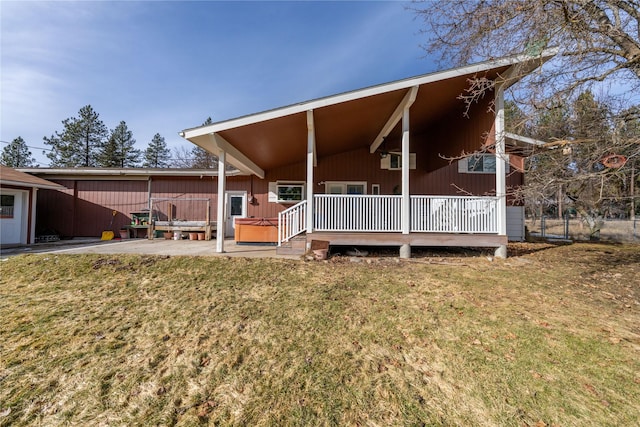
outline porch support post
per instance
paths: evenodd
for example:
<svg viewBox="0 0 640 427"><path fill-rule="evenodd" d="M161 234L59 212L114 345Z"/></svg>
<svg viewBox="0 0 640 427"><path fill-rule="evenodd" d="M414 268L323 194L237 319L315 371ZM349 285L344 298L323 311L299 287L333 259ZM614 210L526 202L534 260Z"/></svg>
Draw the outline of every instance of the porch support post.
<svg viewBox="0 0 640 427"><path fill-rule="evenodd" d="M34 186L30 193L31 199L28 205L28 221L29 227L27 241L28 244L35 244L35 239L37 204L37 196L38 188Z"/></svg>
<svg viewBox="0 0 640 427"><path fill-rule="evenodd" d="M308 130L307 135L307 173L306 196L307 203L306 212L306 230L307 234L311 234L313 231L313 204L314 174L314 166L316 165L315 150L316 141L315 140L315 134L313 110L307 110L307 126Z"/></svg>
<svg viewBox="0 0 640 427"><path fill-rule="evenodd" d="M410 205L409 182L410 154L409 121L410 116L409 111L409 106L406 106L403 111L402 122L402 153L401 157L402 163L402 177L401 181L402 191L402 221L401 225L402 229L402 234L410 234ZM400 249L400 258L411 258L411 251L410 244L407 243L402 245Z"/></svg>
<svg viewBox="0 0 640 427"><path fill-rule="evenodd" d="M496 177L497 215L497 221L498 235L502 236L506 236L506 188L505 140L504 107L504 84L496 85L495 104L496 113L494 126L495 130ZM500 245L495 252L495 256L499 258L507 258L507 245Z"/></svg>
<svg viewBox="0 0 640 427"><path fill-rule="evenodd" d="M226 179L226 151L220 150L218 158L218 184L217 207L216 247L216 253L224 253L224 243L226 227L225 223Z"/></svg>

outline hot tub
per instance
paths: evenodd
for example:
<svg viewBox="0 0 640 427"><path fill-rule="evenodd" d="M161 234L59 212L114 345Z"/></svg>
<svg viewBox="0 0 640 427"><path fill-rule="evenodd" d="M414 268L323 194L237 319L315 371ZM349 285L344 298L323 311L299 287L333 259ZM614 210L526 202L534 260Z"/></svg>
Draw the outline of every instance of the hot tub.
<svg viewBox="0 0 640 427"><path fill-rule="evenodd" d="M277 218L235 218L235 241L238 243L268 243L277 244L278 240L278 231L277 233L278 222Z"/></svg>

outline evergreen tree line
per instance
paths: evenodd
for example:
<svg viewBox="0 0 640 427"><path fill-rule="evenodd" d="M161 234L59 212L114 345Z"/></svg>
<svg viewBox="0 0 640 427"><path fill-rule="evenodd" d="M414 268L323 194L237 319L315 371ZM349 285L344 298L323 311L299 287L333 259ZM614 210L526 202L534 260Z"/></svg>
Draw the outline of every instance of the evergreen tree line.
<svg viewBox="0 0 640 427"><path fill-rule="evenodd" d="M544 146L526 158L525 185L516 191L524 200L531 216L551 215L560 217L567 214L581 216L596 234L601 220L608 217L619 218L632 218L640 212L637 194L640 186L639 160L640 154L640 105L619 109L608 99L599 99L589 91L585 91L571 101L559 100L553 107L526 114L513 103L506 104L506 130L545 142Z"/></svg>
<svg viewBox="0 0 640 427"><path fill-rule="evenodd" d="M47 155L51 167L73 168L78 167L131 168L139 167L152 168L181 167L186 168L217 168L217 158L210 153L196 146L189 150L176 150L174 159L163 137L157 132L144 150L135 149L135 140L125 121L121 121L114 129L109 130L90 104L79 109L77 117L71 117L62 121L63 130L43 138L45 144L51 147ZM19 135L2 150L1 163L10 167L35 167L36 163L26 143ZM209 117L204 124L213 123Z"/></svg>

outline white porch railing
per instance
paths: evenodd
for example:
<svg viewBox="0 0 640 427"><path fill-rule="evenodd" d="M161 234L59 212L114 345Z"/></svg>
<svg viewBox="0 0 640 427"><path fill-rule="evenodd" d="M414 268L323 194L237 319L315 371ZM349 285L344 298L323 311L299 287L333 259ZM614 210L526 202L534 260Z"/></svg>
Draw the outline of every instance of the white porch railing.
<svg viewBox="0 0 640 427"><path fill-rule="evenodd" d="M307 202L305 200L283 211L278 214L278 246L295 236L305 231L307 227L306 220L306 214Z"/></svg>
<svg viewBox="0 0 640 427"><path fill-rule="evenodd" d="M323 194L314 196L314 231L339 231L362 232L401 232L401 196L348 195L329 195Z"/></svg>
<svg viewBox="0 0 640 427"><path fill-rule="evenodd" d="M402 196L345 195L314 195L314 231L377 232L400 232L402 228L401 204ZM497 197L439 196L411 196L410 232L470 233L497 233Z"/></svg>
<svg viewBox="0 0 640 427"><path fill-rule="evenodd" d="M497 207L498 199L494 197L450 196L411 196L411 224L410 228L412 232L435 232L458 233L498 233L497 214Z"/></svg>
<svg viewBox="0 0 640 427"><path fill-rule="evenodd" d="M314 220L313 231L346 232L402 232L402 219L401 210L402 196L346 195L332 195L320 194L314 196L313 214ZM416 195L410 197L410 232L449 233L498 233L497 214L497 197L457 196L422 196ZM306 231L306 201L303 201L278 214L278 245Z"/></svg>

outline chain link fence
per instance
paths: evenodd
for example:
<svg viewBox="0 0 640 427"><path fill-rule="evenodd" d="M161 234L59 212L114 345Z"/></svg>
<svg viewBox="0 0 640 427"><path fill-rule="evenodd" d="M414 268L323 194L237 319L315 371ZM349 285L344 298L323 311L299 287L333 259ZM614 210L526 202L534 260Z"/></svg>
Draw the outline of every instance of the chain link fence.
<svg viewBox="0 0 640 427"><path fill-rule="evenodd" d="M590 240L591 233L588 224L580 218L566 217L562 219L543 217L542 218L531 219L527 219L525 223L528 232L531 236L538 237L557 238L575 240ZM603 221L600 229L599 236L600 240L616 242L627 242L640 243L640 219L628 220L609 219Z"/></svg>

